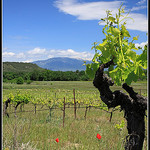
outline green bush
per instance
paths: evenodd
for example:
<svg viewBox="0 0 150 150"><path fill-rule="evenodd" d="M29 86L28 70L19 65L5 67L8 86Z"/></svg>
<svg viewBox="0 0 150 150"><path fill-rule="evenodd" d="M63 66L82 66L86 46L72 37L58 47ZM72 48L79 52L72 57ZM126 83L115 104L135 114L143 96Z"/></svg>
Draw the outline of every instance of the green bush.
<svg viewBox="0 0 150 150"><path fill-rule="evenodd" d="M27 84L31 84L32 81L31 80L27 80L26 82Z"/></svg>
<svg viewBox="0 0 150 150"><path fill-rule="evenodd" d="M16 81L17 84L23 84L24 83L24 79L22 77L18 77Z"/></svg>

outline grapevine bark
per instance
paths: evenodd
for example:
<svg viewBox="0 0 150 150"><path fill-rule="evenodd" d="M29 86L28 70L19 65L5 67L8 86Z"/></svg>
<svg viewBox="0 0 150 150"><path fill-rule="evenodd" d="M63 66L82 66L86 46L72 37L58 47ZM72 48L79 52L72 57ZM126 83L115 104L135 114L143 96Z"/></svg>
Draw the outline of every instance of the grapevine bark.
<svg viewBox="0 0 150 150"><path fill-rule="evenodd" d="M11 100L9 98L5 101L4 106L4 114L8 116L6 117L9 117L9 114L7 112L8 104L10 104ZM18 101L16 105L15 106L15 114L16 116L16 111L18 106L25 101Z"/></svg>
<svg viewBox="0 0 150 150"><path fill-rule="evenodd" d="M132 87L128 86L125 82L121 87L127 91L129 95L126 94L119 90L117 90L113 92L111 91L110 86L113 86L114 83L113 82L109 77L104 74L104 68L108 68L110 65L114 65L113 60L112 58L112 60L105 64L100 65L100 66L95 75L95 77L93 81L94 86L98 89L100 93L100 97L103 102L109 107L107 108L113 108L120 105L122 110L124 111L124 116L127 121L127 124L128 136L126 136L125 150L142 150L145 134L145 122L144 120L145 112L147 108L147 98L144 97L135 92Z"/></svg>

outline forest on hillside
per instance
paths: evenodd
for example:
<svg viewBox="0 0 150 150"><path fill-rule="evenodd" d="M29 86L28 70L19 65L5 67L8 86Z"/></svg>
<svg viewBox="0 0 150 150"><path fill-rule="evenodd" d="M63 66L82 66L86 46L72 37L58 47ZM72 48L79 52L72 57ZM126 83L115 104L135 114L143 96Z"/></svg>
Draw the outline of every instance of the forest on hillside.
<svg viewBox="0 0 150 150"><path fill-rule="evenodd" d="M41 68L35 64L30 63L14 62L3 62L3 82L7 82L14 83L22 84L25 82L29 84L33 81L85 81L92 80L86 73L84 70L80 71L79 70L73 71L53 71ZM139 79L142 80L147 79L147 70L144 70L145 76ZM105 71L106 74L108 74L108 71Z"/></svg>
<svg viewBox="0 0 150 150"><path fill-rule="evenodd" d="M3 62L3 72L32 72L34 70L43 71L44 69L40 67L35 64L31 63L19 62Z"/></svg>

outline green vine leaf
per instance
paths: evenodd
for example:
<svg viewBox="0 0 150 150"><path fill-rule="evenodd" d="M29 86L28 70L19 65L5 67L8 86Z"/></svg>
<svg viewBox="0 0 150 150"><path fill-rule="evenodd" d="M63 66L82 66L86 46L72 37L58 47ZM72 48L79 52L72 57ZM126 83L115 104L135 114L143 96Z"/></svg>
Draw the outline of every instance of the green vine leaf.
<svg viewBox="0 0 150 150"><path fill-rule="evenodd" d="M111 28L111 31L114 36L118 36L120 34L120 30L117 28Z"/></svg>
<svg viewBox="0 0 150 150"><path fill-rule="evenodd" d="M137 56L136 52L132 51L129 49L128 49L126 53L126 56L131 60L134 62L136 62Z"/></svg>
<svg viewBox="0 0 150 150"><path fill-rule="evenodd" d="M128 31L124 25L121 25L121 32L123 37L131 37Z"/></svg>
<svg viewBox="0 0 150 150"><path fill-rule="evenodd" d="M125 81L129 86L131 84L133 80L135 83L138 79L137 73L136 75L133 70L131 73L130 72L128 76Z"/></svg>
<svg viewBox="0 0 150 150"><path fill-rule="evenodd" d="M116 19L114 17L110 16L109 15L108 20L114 23Z"/></svg>

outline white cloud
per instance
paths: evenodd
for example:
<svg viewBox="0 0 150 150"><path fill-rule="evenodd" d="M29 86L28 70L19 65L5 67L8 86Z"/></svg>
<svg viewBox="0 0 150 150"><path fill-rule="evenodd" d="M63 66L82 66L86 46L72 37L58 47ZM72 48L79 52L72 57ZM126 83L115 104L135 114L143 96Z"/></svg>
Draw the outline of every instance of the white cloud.
<svg viewBox="0 0 150 150"><path fill-rule="evenodd" d="M36 48L35 48L32 50L28 51L28 54L34 55L43 54L46 52L46 49L42 49L38 47Z"/></svg>
<svg viewBox="0 0 150 150"><path fill-rule="evenodd" d="M148 20L146 16L142 14L136 13L131 13L127 16L132 18L133 19L127 18L129 19L125 19L127 20L127 24L126 25L127 29L136 30L143 31L144 32L148 32Z"/></svg>
<svg viewBox="0 0 150 150"><path fill-rule="evenodd" d="M105 1L97 2L88 2L80 3L75 0L58 0L55 2L55 6L61 11L67 14L69 14L77 17L77 19L82 20L99 20L103 17L105 17L106 11L107 10L111 10L115 12L117 12L118 8L122 2L123 1L115 1L103 2Z"/></svg>
<svg viewBox="0 0 150 150"><path fill-rule="evenodd" d="M137 47L142 47L143 50L144 48L144 46L149 43L148 42L147 40L146 42L138 43L135 44L135 47L139 48Z"/></svg>
<svg viewBox="0 0 150 150"><path fill-rule="evenodd" d="M15 55L15 53L11 52L3 52L2 55L4 57L11 57Z"/></svg>
<svg viewBox="0 0 150 150"><path fill-rule="evenodd" d="M117 13L118 11L118 9L123 1L109 1L91 2L87 2L81 3L76 0L57 0L55 3L55 5L60 11L66 13L64 14L69 14L76 17L80 20L99 20L102 18L106 17L106 10L111 10L113 15ZM127 28L133 30L137 30L147 32L148 30L148 20L145 15L137 13L131 13L130 15L134 20L134 22L131 20L128 21L129 25L128 23ZM134 6L132 9L141 9L141 7L143 8L144 6L135 8ZM141 4L145 2L145 0L143 0L138 3ZM104 24L99 24L102 25Z"/></svg>
<svg viewBox="0 0 150 150"><path fill-rule="evenodd" d="M66 49L68 50L50 50L46 53L48 53L48 58L57 57L64 57L75 58L80 59L91 60L92 59L94 54L93 53L85 52L77 52L71 49Z"/></svg>
<svg viewBox="0 0 150 150"><path fill-rule="evenodd" d="M16 58L25 58L26 57L24 53L20 53L16 55Z"/></svg>
<svg viewBox="0 0 150 150"><path fill-rule="evenodd" d="M35 61L33 59L29 59L22 62L29 63Z"/></svg>

